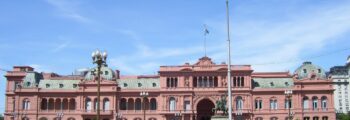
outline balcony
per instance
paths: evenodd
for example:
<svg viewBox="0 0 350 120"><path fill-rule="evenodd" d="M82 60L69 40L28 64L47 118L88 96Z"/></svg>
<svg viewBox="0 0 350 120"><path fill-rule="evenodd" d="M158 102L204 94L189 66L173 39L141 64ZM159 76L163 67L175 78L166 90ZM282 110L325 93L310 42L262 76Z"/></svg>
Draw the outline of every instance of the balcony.
<svg viewBox="0 0 350 120"><path fill-rule="evenodd" d="M81 111L82 113L82 115L96 115L97 113L97 111L95 110L85 110ZM100 110L100 115L113 115L113 110Z"/></svg>

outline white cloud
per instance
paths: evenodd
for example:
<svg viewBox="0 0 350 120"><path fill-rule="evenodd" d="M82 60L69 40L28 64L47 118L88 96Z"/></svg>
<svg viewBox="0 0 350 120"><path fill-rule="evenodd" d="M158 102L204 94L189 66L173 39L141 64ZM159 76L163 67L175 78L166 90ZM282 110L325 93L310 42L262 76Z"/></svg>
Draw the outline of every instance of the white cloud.
<svg viewBox="0 0 350 120"><path fill-rule="evenodd" d="M62 50L67 47L70 43L71 42L66 42L59 44L57 46L56 45L54 49L52 49L52 52L58 52Z"/></svg>
<svg viewBox="0 0 350 120"><path fill-rule="evenodd" d="M35 71L40 72L54 72L47 66L45 66L37 64L30 64L29 66L33 67Z"/></svg>
<svg viewBox="0 0 350 120"><path fill-rule="evenodd" d="M91 19L78 13L78 8L80 7L76 4L73 3L78 1L74 1L58 0L46 0L47 2L48 3L53 6L59 11L59 15L63 17L68 18L81 23L88 23L92 21Z"/></svg>
<svg viewBox="0 0 350 120"><path fill-rule="evenodd" d="M341 36L350 30L350 8L346 5L340 6L326 9L320 8L308 13L298 14L285 21L280 22L258 21L254 20L250 21L245 21L242 23L235 23L232 26L233 31L232 44L232 62L236 64L252 64L255 71L284 71L300 65L304 57L302 56L309 56L313 54L317 54L320 50L325 49L326 46L337 41L337 37ZM226 53L218 52L213 55L213 59L226 59ZM212 23L219 27L215 29L224 29L224 22L213 21ZM227 50L223 48L222 51Z"/></svg>
<svg viewBox="0 0 350 120"><path fill-rule="evenodd" d="M321 8L307 13L295 15L284 21L277 22L261 21L251 20L253 21L245 21L242 23L233 23L232 27L233 31L232 44L232 64L251 64L255 71L285 71L290 70L301 64L304 56L316 54L323 49L329 44L337 40L336 38L341 35L350 30L350 9L345 5L343 6L325 9ZM203 46L199 44L189 47L164 48L160 47L155 48L140 43L136 45L137 50L133 54L116 58L111 62L122 70L132 74L151 73L155 70L158 70L160 65L164 65L162 61L168 60L164 58L180 58L184 61L194 63L199 58L191 58L191 56L197 55L203 53ZM208 44L208 55L215 61L219 63L226 60L227 52L226 54L225 22L221 21L210 21L206 23L211 26L213 30L219 31L216 35L211 34L213 40L220 40L223 42L215 45ZM131 36L137 36L133 31ZM130 35L130 31L126 32Z"/></svg>

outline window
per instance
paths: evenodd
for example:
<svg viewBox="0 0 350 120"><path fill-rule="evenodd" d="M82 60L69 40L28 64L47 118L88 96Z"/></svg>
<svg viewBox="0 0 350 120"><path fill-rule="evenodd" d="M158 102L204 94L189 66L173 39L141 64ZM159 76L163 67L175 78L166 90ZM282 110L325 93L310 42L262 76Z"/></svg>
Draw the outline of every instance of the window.
<svg viewBox="0 0 350 120"><path fill-rule="evenodd" d="M256 99L255 102L255 109L262 109L262 100L260 99Z"/></svg>
<svg viewBox="0 0 350 120"><path fill-rule="evenodd" d="M90 98L86 98L85 105L85 110L89 112L89 110L90 112L92 108L91 99Z"/></svg>
<svg viewBox="0 0 350 120"><path fill-rule="evenodd" d="M167 78L167 87L177 87L178 82L177 84L178 81L178 78L174 77L170 77L172 78Z"/></svg>
<svg viewBox="0 0 350 120"><path fill-rule="evenodd" d="M138 87L142 87L142 84L140 83L138 83Z"/></svg>
<svg viewBox="0 0 350 120"><path fill-rule="evenodd" d="M303 109L308 109L309 107L308 103L308 99L309 98L305 97L303 99Z"/></svg>
<svg viewBox="0 0 350 120"><path fill-rule="evenodd" d="M174 111L176 108L176 102L174 97L170 97L169 102L169 106L170 108L169 109L170 111Z"/></svg>
<svg viewBox="0 0 350 120"><path fill-rule="evenodd" d="M310 117L304 117L303 120L310 120Z"/></svg>
<svg viewBox="0 0 350 120"><path fill-rule="evenodd" d="M29 86L27 87L31 86L31 82L26 82L26 86Z"/></svg>
<svg viewBox="0 0 350 120"><path fill-rule="evenodd" d="M302 72L307 73L307 70L305 69L302 70L304 71Z"/></svg>
<svg viewBox="0 0 350 120"><path fill-rule="evenodd" d="M126 83L124 83L123 86L126 87L129 85Z"/></svg>
<svg viewBox="0 0 350 120"><path fill-rule="evenodd" d="M78 85L77 84L73 84L73 88L77 88Z"/></svg>
<svg viewBox="0 0 350 120"><path fill-rule="evenodd" d="M292 101L290 100L285 100L285 108L287 109L292 108Z"/></svg>
<svg viewBox="0 0 350 120"><path fill-rule="evenodd" d="M108 75L108 71L105 71L105 75Z"/></svg>
<svg viewBox="0 0 350 120"><path fill-rule="evenodd" d="M319 117L315 116L314 118L313 116L313 120L319 120Z"/></svg>
<svg viewBox="0 0 350 120"><path fill-rule="evenodd" d="M190 102L191 101L184 101L184 109L185 111L189 111L191 109Z"/></svg>
<svg viewBox="0 0 350 120"><path fill-rule="evenodd" d="M120 100L119 107L120 105L120 110L126 110L127 108L127 103L125 98L123 98Z"/></svg>
<svg viewBox="0 0 350 120"><path fill-rule="evenodd" d="M274 83L272 82L270 82L270 86L274 86Z"/></svg>
<svg viewBox="0 0 350 120"><path fill-rule="evenodd" d="M63 84L59 84L59 88L63 88L65 86Z"/></svg>
<svg viewBox="0 0 350 120"><path fill-rule="evenodd" d="M289 83L287 82L285 82L285 86L289 86Z"/></svg>
<svg viewBox="0 0 350 120"><path fill-rule="evenodd" d="M326 110L327 108L327 97L323 96L321 99L321 102L322 106L321 104L322 110Z"/></svg>
<svg viewBox="0 0 350 120"><path fill-rule="evenodd" d="M277 117L274 117L270 118L270 120L278 120L278 118Z"/></svg>
<svg viewBox="0 0 350 120"><path fill-rule="evenodd" d="M236 109L239 110L243 109L243 101L241 96L238 96L236 99Z"/></svg>
<svg viewBox="0 0 350 120"><path fill-rule="evenodd" d="M158 85L156 83L152 83L152 86L155 87Z"/></svg>
<svg viewBox="0 0 350 120"><path fill-rule="evenodd" d="M46 84L46 88L49 88L50 86L50 84Z"/></svg>
<svg viewBox="0 0 350 120"><path fill-rule="evenodd" d="M321 69L318 69L318 73L321 73Z"/></svg>
<svg viewBox="0 0 350 120"><path fill-rule="evenodd" d="M29 110L30 106L30 102L29 99L24 99L22 105L23 110Z"/></svg>
<svg viewBox="0 0 350 120"><path fill-rule="evenodd" d="M135 109L136 110L141 110L141 99L139 98L137 98L135 102L136 102Z"/></svg>
<svg viewBox="0 0 350 120"><path fill-rule="evenodd" d="M270 109L275 110L277 109L277 100L275 99L271 99L270 102Z"/></svg>
<svg viewBox="0 0 350 120"><path fill-rule="evenodd" d="M327 116L323 116L322 119L323 120L328 120L328 117Z"/></svg>
<svg viewBox="0 0 350 120"><path fill-rule="evenodd" d="M314 110L318 108L318 101L317 97L313 97L312 102L313 100L313 108Z"/></svg>
<svg viewBox="0 0 350 120"><path fill-rule="evenodd" d="M150 101L150 109L152 110L156 110L157 108L157 102L155 98L152 98Z"/></svg>
<svg viewBox="0 0 350 120"><path fill-rule="evenodd" d="M108 98L105 98L103 101L103 111L108 111L109 109L109 105L110 103Z"/></svg>

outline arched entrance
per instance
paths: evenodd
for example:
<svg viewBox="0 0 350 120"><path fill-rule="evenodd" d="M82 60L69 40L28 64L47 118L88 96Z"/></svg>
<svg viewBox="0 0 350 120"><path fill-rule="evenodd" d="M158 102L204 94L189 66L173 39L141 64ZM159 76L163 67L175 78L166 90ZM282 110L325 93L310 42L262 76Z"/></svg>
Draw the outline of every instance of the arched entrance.
<svg viewBox="0 0 350 120"><path fill-rule="evenodd" d="M212 118L210 117L214 115L214 113L212 112L212 108L216 107L215 106L213 102L208 99L204 99L202 100L198 103L196 109L197 107L197 120L209 120Z"/></svg>

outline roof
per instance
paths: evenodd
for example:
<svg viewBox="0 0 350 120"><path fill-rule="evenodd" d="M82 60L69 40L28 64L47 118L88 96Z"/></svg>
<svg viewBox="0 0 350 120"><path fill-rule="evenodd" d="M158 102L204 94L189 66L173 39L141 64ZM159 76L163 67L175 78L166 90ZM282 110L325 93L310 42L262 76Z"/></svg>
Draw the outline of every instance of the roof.
<svg viewBox="0 0 350 120"><path fill-rule="evenodd" d="M293 82L293 78L253 78L253 82L254 88L290 88L294 85Z"/></svg>
<svg viewBox="0 0 350 120"><path fill-rule="evenodd" d="M159 78L146 78L134 79L130 78L132 79L119 79L117 80L118 84L121 88L122 89L159 89L160 87L160 82Z"/></svg>
<svg viewBox="0 0 350 120"><path fill-rule="evenodd" d="M78 86L77 86L80 81L81 80L41 80L39 84L39 88L46 89L78 89Z"/></svg>
<svg viewBox="0 0 350 120"><path fill-rule="evenodd" d="M326 74L324 69L319 66L315 65L310 62L306 61L308 62L304 62L300 67L295 70L294 74L296 74L298 76L297 79L302 80L300 79L311 78L311 76L315 76L315 78L327 79L326 78Z"/></svg>

